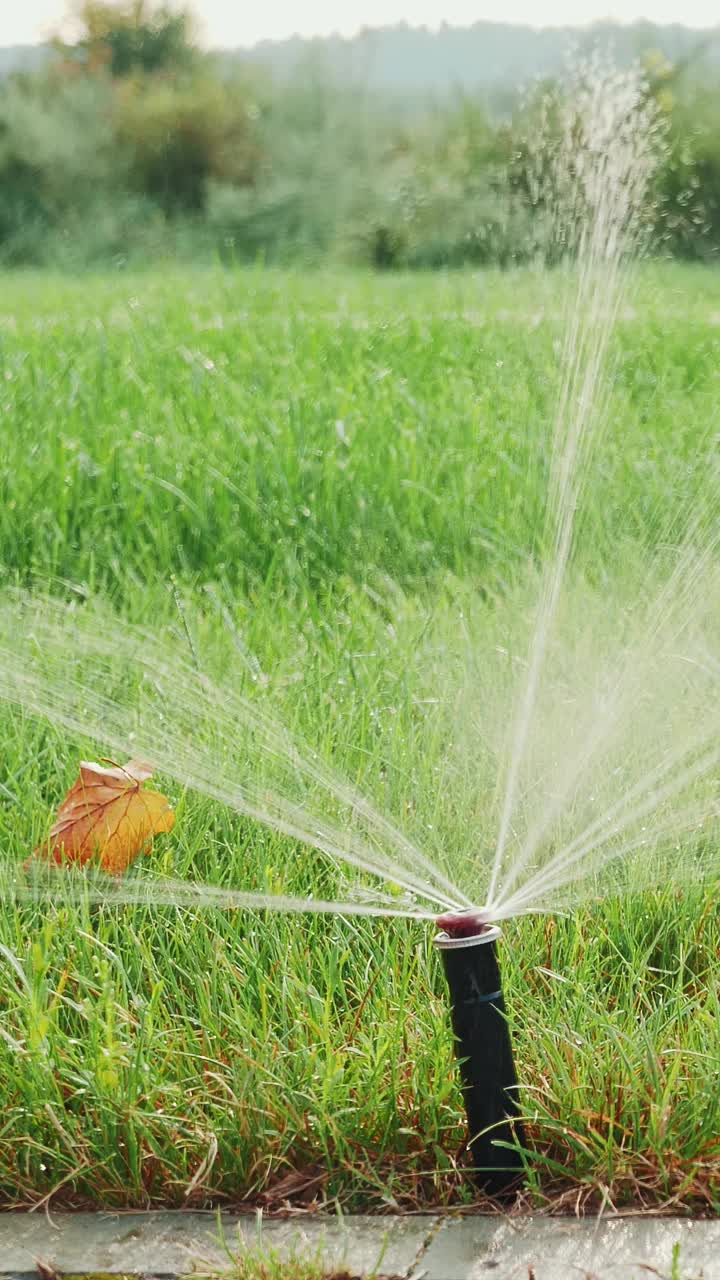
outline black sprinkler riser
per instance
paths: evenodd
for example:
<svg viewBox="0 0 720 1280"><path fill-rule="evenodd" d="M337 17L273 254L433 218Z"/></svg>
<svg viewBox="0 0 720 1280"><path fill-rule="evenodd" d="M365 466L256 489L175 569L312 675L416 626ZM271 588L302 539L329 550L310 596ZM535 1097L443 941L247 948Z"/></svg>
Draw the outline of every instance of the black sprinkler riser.
<svg viewBox="0 0 720 1280"><path fill-rule="evenodd" d="M442 933L434 940L441 953L451 998L452 1021L463 1084L463 1093L468 1121L472 1160L477 1186L493 1197L506 1196L519 1186L523 1176L523 1164L520 1152L496 1143L517 1143L524 1148L524 1135L518 1116L517 1079L503 997L495 941L501 934L498 928L488 928L476 937L452 937Z"/></svg>

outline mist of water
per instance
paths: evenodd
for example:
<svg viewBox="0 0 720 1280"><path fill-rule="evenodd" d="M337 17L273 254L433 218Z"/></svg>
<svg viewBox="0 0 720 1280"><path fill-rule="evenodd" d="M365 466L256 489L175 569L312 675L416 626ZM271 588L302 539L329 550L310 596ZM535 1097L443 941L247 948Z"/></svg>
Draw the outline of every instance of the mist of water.
<svg viewBox="0 0 720 1280"><path fill-rule="evenodd" d="M301 910L428 919L442 911L483 903L494 920L556 905L571 893L597 888L608 868L634 868L638 879L708 872L707 833L717 814L716 775L720 765L720 692L718 532L713 484L687 517L668 512L657 550L647 557L631 591L624 577L592 588L574 565L579 519L607 422L613 334L640 247L659 140L657 124L642 76L592 64L576 75L561 103L553 99L538 130L532 198L552 229L552 253L572 262L557 278L571 281L559 354L557 407L549 434L549 483L542 567L529 629L521 588L494 607L507 621L512 653L472 645L467 688L461 691L462 741L473 739L473 705L484 757L497 784L478 849L454 864L428 855L315 750L285 729L260 703L201 675L189 656L148 630L116 623L106 608L15 593L0 606L0 698L102 746L103 752L147 757L163 775L324 854L343 874L331 898L255 893L235 884L164 878L143 868L118 885L86 877L76 890L90 901L204 907ZM25 876L6 867L3 891L24 898L46 892L46 875Z"/></svg>
<svg viewBox="0 0 720 1280"><path fill-rule="evenodd" d="M306 745L301 745L276 719L226 685L220 688L198 672L190 660L146 629L114 625L106 613L16 594L0 615L0 697L75 733L102 742L106 750L149 758L162 773L240 813L323 852L332 860L403 890L411 903L418 899L442 909L470 905L469 899L385 816ZM377 896L384 915L392 912Z"/></svg>
<svg viewBox="0 0 720 1280"><path fill-rule="evenodd" d="M494 905L517 800L521 771L534 714L548 645L572 549L575 520L591 453L604 421L608 397L607 362L609 343L624 291L627 265L633 258L643 231L643 213L655 161L655 122L642 78L634 71L618 73L598 62L582 68L571 84L555 125L559 134L553 146L549 144L550 123L541 124L538 137L540 158L549 157L548 173L540 173L536 198L552 205L551 227L558 242L567 242L574 254L576 285L569 299L561 358L560 388L553 430L546 544L550 550L542 582L527 670L509 740L498 836L487 899Z"/></svg>
<svg viewBox="0 0 720 1280"><path fill-rule="evenodd" d="M720 760L719 672L716 643L720 578L714 562L715 536L699 551L688 545L677 553L674 569L649 589L649 600L634 599L625 618L611 610L609 622L601 617L602 598L584 588L573 588L574 600L557 619L536 698L534 717L525 739L510 838L490 911L513 914L529 906L550 908L571 890L577 893L613 863L645 862L645 881L668 876L668 850L675 849L671 873L678 883L698 868L691 864L689 844L708 841L720 807L716 781ZM718 867L712 841L702 858L705 874ZM684 863L677 841L689 841ZM654 566L659 579L663 566Z"/></svg>

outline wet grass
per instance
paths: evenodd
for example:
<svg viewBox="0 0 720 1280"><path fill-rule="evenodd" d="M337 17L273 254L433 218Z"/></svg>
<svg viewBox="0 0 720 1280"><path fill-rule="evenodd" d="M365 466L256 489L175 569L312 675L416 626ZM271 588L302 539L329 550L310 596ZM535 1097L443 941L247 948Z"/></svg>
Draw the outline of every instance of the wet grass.
<svg viewBox="0 0 720 1280"><path fill-rule="evenodd" d="M490 786L468 749L456 696L467 648L493 631L492 600L542 548L541 520L559 327L557 278L533 275L384 280L192 272L70 281L30 276L4 279L0 316L0 561L5 581L108 595L119 617L173 630L202 670L262 695L428 847L462 849L482 823ZM414 924L112 906L66 900L60 886L52 903L0 906L0 1196L6 1205L306 1205L338 1200L346 1209L391 1209L473 1201L462 1172L463 1124L441 975L428 930ZM528 1202L562 1208L635 1205L716 1212L720 1205L720 1044L717 888L659 886L641 893L621 892L564 916L508 924L503 959L528 1126ZM622 571L617 560L657 540L663 510L695 501L708 445L717 430L720 281L712 272L647 270L618 336L610 422L583 522L582 564L601 587ZM176 830L152 855L172 875L230 866L237 887L333 893L336 873L311 854L161 778L179 810ZM79 757L104 749L4 709L0 779L0 844L5 859L20 860L45 835L50 813L72 780Z"/></svg>

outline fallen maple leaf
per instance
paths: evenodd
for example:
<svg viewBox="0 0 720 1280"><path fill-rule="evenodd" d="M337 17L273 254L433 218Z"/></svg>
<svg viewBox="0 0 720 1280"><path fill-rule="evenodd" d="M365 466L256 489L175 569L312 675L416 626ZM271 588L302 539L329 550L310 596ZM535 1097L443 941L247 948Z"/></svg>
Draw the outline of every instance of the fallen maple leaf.
<svg viewBox="0 0 720 1280"><path fill-rule="evenodd" d="M85 864L95 858L103 871L118 875L127 869L144 848L149 848L155 834L170 831L174 824L174 816L167 797L156 791L142 789L142 783L152 777L153 769L144 762L132 760L125 765L105 767L94 762L81 762L79 777L61 804L47 841L35 851L36 855L59 865L70 863Z"/></svg>

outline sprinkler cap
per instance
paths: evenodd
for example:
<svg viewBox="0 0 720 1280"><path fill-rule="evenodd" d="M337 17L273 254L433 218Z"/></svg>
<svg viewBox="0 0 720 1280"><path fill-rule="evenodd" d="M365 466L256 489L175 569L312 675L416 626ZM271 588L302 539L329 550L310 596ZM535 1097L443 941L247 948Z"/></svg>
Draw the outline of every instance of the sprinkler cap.
<svg viewBox="0 0 720 1280"><path fill-rule="evenodd" d="M441 931L433 941L441 949L447 949L472 946L494 941L502 934L498 926L489 924L485 910L474 908L445 914L437 918L436 922Z"/></svg>

